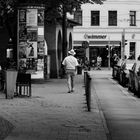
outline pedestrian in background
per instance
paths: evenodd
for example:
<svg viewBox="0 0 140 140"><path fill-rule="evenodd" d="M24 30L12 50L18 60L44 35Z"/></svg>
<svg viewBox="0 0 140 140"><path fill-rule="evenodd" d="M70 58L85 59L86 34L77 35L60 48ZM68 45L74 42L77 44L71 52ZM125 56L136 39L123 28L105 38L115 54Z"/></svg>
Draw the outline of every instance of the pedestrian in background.
<svg viewBox="0 0 140 140"><path fill-rule="evenodd" d="M84 66L84 70L90 70L90 65L89 61L87 57L85 57Z"/></svg>
<svg viewBox="0 0 140 140"><path fill-rule="evenodd" d="M68 91L68 93L74 92L74 79L76 72L78 64L79 66L77 59L73 56L76 54L74 50L72 48L69 52L68 50L68 56L64 58L63 62L61 63L64 65L67 77Z"/></svg>
<svg viewBox="0 0 140 140"><path fill-rule="evenodd" d="M97 70L101 70L101 67L102 59L99 55L97 58Z"/></svg>
<svg viewBox="0 0 140 140"><path fill-rule="evenodd" d="M117 66L117 64L119 60L119 58L116 53L113 55L113 66L112 66L113 68L116 64Z"/></svg>

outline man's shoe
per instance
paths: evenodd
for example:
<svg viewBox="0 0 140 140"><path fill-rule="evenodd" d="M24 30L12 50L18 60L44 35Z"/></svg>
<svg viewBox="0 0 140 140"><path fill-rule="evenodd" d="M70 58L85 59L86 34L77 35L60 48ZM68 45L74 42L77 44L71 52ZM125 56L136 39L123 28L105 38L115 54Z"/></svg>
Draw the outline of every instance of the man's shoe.
<svg viewBox="0 0 140 140"><path fill-rule="evenodd" d="M66 92L69 93L71 93L71 91Z"/></svg>
<svg viewBox="0 0 140 140"><path fill-rule="evenodd" d="M71 90L71 92L74 92L74 90Z"/></svg>

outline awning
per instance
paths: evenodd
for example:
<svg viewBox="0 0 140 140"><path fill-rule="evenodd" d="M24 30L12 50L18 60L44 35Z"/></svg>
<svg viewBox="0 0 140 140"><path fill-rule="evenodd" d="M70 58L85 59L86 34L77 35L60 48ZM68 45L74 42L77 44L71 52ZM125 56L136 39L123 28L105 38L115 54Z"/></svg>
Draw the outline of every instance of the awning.
<svg viewBox="0 0 140 140"><path fill-rule="evenodd" d="M120 41L89 41L89 46L105 46L107 45L110 44L110 45L114 45L114 46L120 46ZM82 43L83 41L74 41L74 44L73 44L74 46L82 46ZM85 40L84 40L85 41Z"/></svg>

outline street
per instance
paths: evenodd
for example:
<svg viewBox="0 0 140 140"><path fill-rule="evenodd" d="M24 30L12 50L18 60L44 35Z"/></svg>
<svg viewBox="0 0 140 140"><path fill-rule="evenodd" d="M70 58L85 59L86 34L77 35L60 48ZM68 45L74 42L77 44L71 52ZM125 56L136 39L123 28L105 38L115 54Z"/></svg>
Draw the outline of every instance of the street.
<svg viewBox="0 0 140 140"><path fill-rule="evenodd" d="M118 82L113 79L112 80L111 72L104 71L100 70L102 71L93 71L91 72L92 80L92 90L97 96L99 100L100 107L102 110L105 117L105 118L109 132L109 139L114 140L139 140L140 138L140 100L139 98L134 96L133 93L128 92L127 88L124 88L118 84Z"/></svg>

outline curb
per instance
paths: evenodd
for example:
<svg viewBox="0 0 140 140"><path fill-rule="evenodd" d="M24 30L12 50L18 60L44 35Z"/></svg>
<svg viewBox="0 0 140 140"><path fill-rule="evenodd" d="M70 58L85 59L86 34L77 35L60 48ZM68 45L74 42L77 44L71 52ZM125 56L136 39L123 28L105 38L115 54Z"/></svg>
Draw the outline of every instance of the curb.
<svg viewBox="0 0 140 140"><path fill-rule="evenodd" d="M112 140L111 135L107 125L106 119L101 106L101 104L99 98L98 97L95 89L94 84L92 84L93 85L93 88L92 89L95 91L93 92L95 96L99 110L99 114L100 114L101 120L104 128L105 133L107 137L107 140ZM93 83L93 82L92 82Z"/></svg>

